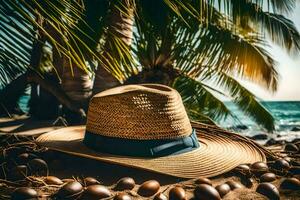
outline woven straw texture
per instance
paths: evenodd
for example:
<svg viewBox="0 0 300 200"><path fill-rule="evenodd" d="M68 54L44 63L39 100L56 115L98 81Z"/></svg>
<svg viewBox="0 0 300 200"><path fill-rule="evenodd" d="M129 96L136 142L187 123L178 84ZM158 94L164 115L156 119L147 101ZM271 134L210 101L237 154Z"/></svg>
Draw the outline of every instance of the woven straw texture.
<svg viewBox="0 0 300 200"><path fill-rule="evenodd" d="M94 96L90 103L88 114L87 126L77 126L64 128L44 134L37 138L37 142L41 145L63 152L89 158L157 172L174 176L185 178L194 178L202 176L207 177L213 177L228 171L240 164L247 163L253 163L259 161L266 161L265 154L270 153L249 139L213 126L196 123L191 124L188 118L180 96L176 91L166 86L150 84L144 85L133 85L118 87L105 91ZM176 155L154 158L146 158L130 157L100 153L90 149L82 143L86 129L91 133L112 137L131 139L147 140L152 139L163 139L178 138L192 134L192 126L196 131L200 147L192 151Z"/></svg>
<svg viewBox="0 0 300 200"><path fill-rule="evenodd" d="M130 85L113 88L105 91L94 96L91 100L89 106L87 124L87 130L95 134L99 134L105 136L140 140L159 139L172 139L187 136L191 134L192 130L191 126L179 93L175 90L167 86L154 84L144 84L142 85Z"/></svg>

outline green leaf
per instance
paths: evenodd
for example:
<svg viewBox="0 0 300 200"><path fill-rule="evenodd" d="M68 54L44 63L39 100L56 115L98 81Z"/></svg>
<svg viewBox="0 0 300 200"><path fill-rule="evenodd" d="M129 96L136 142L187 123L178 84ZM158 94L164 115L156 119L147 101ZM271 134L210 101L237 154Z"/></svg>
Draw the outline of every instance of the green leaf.
<svg viewBox="0 0 300 200"><path fill-rule="evenodd" d="M181 94L183 102L186 106L187 110L190 110L194 112L200 113L205 116L214 120L220 120L225 118L229 116L233 116L224 103L216 97L206 88L204 84L191 78L184 76L180 76L182 77L177 78L173 85L174 88Z"/></svg>
<svg viewBox="0 0 300 200"><path fill-rule="evenodd" d="M266 129L270 132L274 131L275 128L274 123L274 119L270 112L265 108L253 94L232 77L225 73L221 72L216 72L208 79L201 79L204 81L211 81L213 85L217 86L218 88L222 89L228 93L231 98L230 98L246 115L251 117L256 123L260 125Z"/></svg>
<svg viewBox="0 0 300 200"><path fill-rule="evenodd" d="M269 34L273 42L279 45L287 50L292 52L299 53L300 49L300 35L297 29L292 21L281 14L276 12L277 10L281 11L292 12L295 2L292 0L283 1L285 0L274 0L270 1L275 11L274 13L265 11L264 12L263 8L256 3L246 0L241 0L237 2L231 0L232 8L232 12L233 20L237 23L241 24L246 23L247 27L249 26L254 28L262 33L266 30Z"/></svg>

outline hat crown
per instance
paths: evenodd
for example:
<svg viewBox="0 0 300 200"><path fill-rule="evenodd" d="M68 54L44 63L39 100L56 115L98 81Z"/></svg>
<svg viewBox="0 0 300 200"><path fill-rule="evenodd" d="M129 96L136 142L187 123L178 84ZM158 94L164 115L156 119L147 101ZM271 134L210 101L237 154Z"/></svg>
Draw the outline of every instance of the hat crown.
<svg viewBox="0 0 300 200"><path fill-rule="evenodd" d="M180 96L177 91L165 85L153 84L144 84L140 85L129 85L113 88L100 93L94 96L90 101L87 120L87 131L96 134L104 136L140 140L163 139L171 139L189 136L192 132L192 128Z"/></svg>

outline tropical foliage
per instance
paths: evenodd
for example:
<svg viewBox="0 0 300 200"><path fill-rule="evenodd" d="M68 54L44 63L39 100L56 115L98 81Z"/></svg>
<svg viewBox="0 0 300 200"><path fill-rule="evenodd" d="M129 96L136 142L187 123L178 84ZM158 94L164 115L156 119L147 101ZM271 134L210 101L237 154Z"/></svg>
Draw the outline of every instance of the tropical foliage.
<svg viewBox="0 0 300 200"><path fill-rule="evenodd" d="M291 53L298 53L300 49L300 36L293 23L283 15L292 11L295 6L295 0L241 0L237 1L229 0L131 0L114 1L104 0L91 1L59 0L45 1L27 0L4 0L0 5L0 35L1 47L0 62L1 84L6 84L31 67L32 49L33 43L47 41L52 44L53 49L68 59L71 67L78 67L88 72L100 73L93 64L87 65L85 61L97 60L99 69L104 68L109 71L112 76L122 82L141 82L154 81L171 85L177 89L181 94L191 117L195 119L210 122L234 115L218 97L224 96L235 102L243 111L268 130L274 130L274 122L273 118L252 93L239 83L238 79L247 79L262 86L271 91L276 91L278 84L278 74L276 68L276 63L267 50L267 37L277 44ZM125 26L134 26L124 31L133 30L133 36L129 42L123 39L115 28L120 29ZM113 14L116 9L124 16L121 24L109 17Z"/></svg>

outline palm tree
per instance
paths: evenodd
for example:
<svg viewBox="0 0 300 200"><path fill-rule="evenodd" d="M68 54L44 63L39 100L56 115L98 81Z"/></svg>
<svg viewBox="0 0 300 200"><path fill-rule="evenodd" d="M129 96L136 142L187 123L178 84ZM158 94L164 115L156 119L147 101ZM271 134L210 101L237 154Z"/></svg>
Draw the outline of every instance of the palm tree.
<svg viewBox="0 0 300 200"><path fill-rule="evenodd" d="M268 33L274 42L291 52L299 52L299 34L291 21L278 13L291 11L294 1L275 1L269 2L272 6L267 12L262 9L264 2L255 2L244 0L238 2L226 0L222 6L216 1L142 1L136 1L135 23L134 42L132 49L134 55L140 66L130 66L126 71L122 65L119 69L125 77L131 77L125 82L129 83L136 82L158 82L171 85L181 92L191 116L199 120L209 121L222 118L232 114L226 107L213 93L218 93L234 101L244 112L253 117L255 121L269 130L274 130L274 119L254 95L239 83L236 78L248 79L262 86L271 91L276 91L278 82L278 75L276 69L276 62L268 53L265 48L267 44L264 34ZM133 74L139 70L139 74Z"/></svg>
<svg viewBox="0 0 300 200"><path fill-rule="evenodd" d="M106 89L113 87L120 84L119 80L125 80L124 74L120 71L115 71L116 67L114 66L122 66L122 64L125 64L125 68L131 68L123 61L126 60L126 54L129 61L132 61L131 57L129 54L130 47L132 42L134 15L135 6L134 1L130 0L125 0L121 1L117 1L110 4L106 19L107 23L107 31L105 34L105 41L102 47L101 56L101 61L98 67L95 71L95 79L93 89L93 93L95 94ZM111 64L114 63L115 65Z"/></svg>
<svg viewBox="0 0 300 200"><path fill-rule="evenodd" d="M74 1L72 5L70 1L57 1L45 1L41 2L31 1L1 1L0 8L1 22L1 33L3 37L1 44L3 51L1 51L1 64L3 75L2 83L4 84L18 77L22 81L20 85L25 85L29 82L33 82L39 84L49 92L53 94L70 110L77 113L82 116L86 116L82 108L89 97L91 92L91 81L88 74L88 70L85 64L85 58L80 52L87 49L78 34L73 32L80 32L80 27L74 26L75 22L81 24L86 24L81 17L84 15L82 5ZM40 50L43 45L45 45L45 41L52 44L54 57L53 66L50 71L55 74L61 83L50 81L46 75L50 72L44 70L41 64ZM4 90L2 92L7 94L10 91ZM5 101L6 97L0 100ZM22 94L19 91L18 95Z"/></svg>
<svg viewBox="0 0 300 200"><path fill-rule="evenodd" d="M88 72L95 69L86 67L84 60L95 58L99 64L95 72L94 92L119 84L116 80L127 83L156 81L171 85L179 90L183 97L190 114L193 118L210 121L231 115L226 106L213 94L217 93L229 97L244 111L269 130L274 129L273 118L259 102L255 96L237 81L236 77L248 79L263 86L272 91L276 91L278 75L275 68L276 63L264 48L266 42L264 34L268 33L273 41L289 51L299 51L299 34L291 21L280 14L290 12L294 6L294 0L264 1L241 0L237 2L232 0L216 1L190 0L186 1L174 0L138 0L108 1L104 0L92 1L99 4L101 9L96 6L88 6L90 1L83 1L84 9L79 3L74 5L67 1L55 1L49 2L45 0L44 4L32 1L33 6L20 0L21 7L27 11L32 7L39 12L55 28L62 31L58 31L63 38L68 37L62 42L56 42L48 31L38 26L46 34L56 50L66 56L74 65ZM0 12L5 14L7 18L22 22L21 17L29 20L28 16L15 7L16 1L6 1L5 6L1 5ZM23 50L25 45L20 46L3 39L6 44L4 54L0 56L0 65L4 70L7 65L5 56L10 58L14 64L19 61L14 61L10 53L13 48ZM20 31L24 31L24 26L0 19L0 29L6 24L15 29L10 34ZM78 111L79 107L73 106L72 101L59 92L55 94L71 109ZM4 13L8 4L18 15ZM26 56L19 54L17 59L26 62ZM98 41L100 41L100 51L94 54ZM54 9L46 13L45 5ZM267 11L262 9L264 5L270 5ZM16 74L5 70L13 78ZM31 20L24 21L37 27ZM81 14L85 11L92 14L88 15ZM33 30L27 24L27 30ZM10 64L11 69L16 67Z"/></svg>

